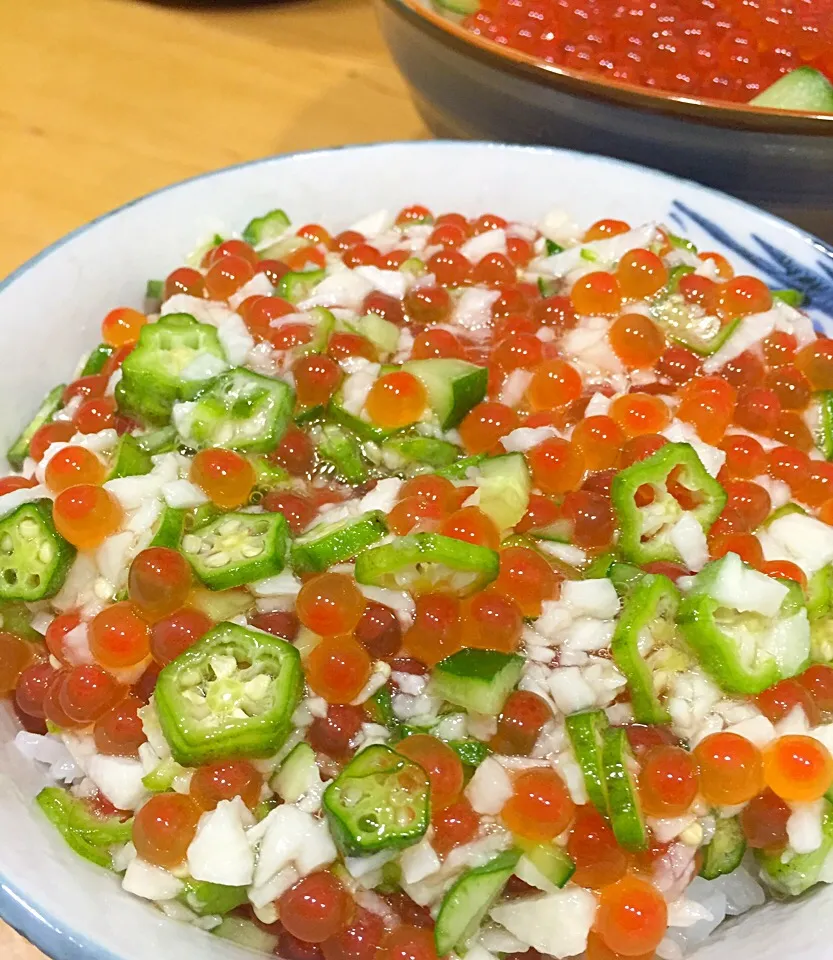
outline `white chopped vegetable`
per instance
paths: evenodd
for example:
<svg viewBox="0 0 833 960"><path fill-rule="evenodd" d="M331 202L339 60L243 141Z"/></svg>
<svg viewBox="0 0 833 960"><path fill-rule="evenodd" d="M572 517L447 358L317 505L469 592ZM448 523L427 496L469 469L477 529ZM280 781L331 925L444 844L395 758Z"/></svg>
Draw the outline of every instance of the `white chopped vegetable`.
<svg viewBox="0 0 833 960"><path fill-rule="evenodd" d="M367 599L384 605L394 610L403 629L407 629L413 622L415 615L415 602L411 594L405 591L400 591L363 584L356 584Z"/></svg>
<svg viewBox="0 0 833 960"><path fill-rule="evenodd" d="M358 416L363 408L371 389L380 372L380 365L368 361L364 358L354 358L364 360L361 364L353 364L353 369L342 384L343 407L350 414Z"/></svg>
<svg viewBox="0 0 833 960"><path fill-rule="evenodd" d="M491 917L530 946L542 953L559 958L573 957L583 952L596 914L597 904L595 896L588 890L572 885L565 889L538 897L532 897L492 907Z"/></svg>
<svg viewBox="0 0 833 960"><path fill-rule="evenodd" d="M399 300L403 299L407 291L407 276L399 270L385 270L372 266L357 266L353 272L371 284L372 289Z"/></svg>
<svg viewBox="0 0 833 960"><path fill-rule="evenodd" d="M711 596L721 604L741 612L755 612L767 617L775 617L788 592L788 588L776 580L744 565L736 554L730 553L725 556L721 572L710 592Z"/></svg>
<svg viewBox="0 0 833 960"><path fill-rule="evenodd" d="M274 810L262 821L249 831L248 837L250 845L259 842L259 851L253 884L259 888L287 866L294 866L302 876L336 860L337 852L325 822L289 804L285 804Z"/></svg>
<svg viewBox="0 0 833 960"><path fill-rule="evenodd" d="M559 888L554 884L523 854L519 860L514 872L517 877L529 885L547 893L557 892Z"/></svg>
<svg viewBox="0 0 833 960"><path fill-rule="evenodd" d="M95 558L100 574L114 589L111 593L126 584L128 570L136 538L132 532L123 532L114 534L104 540L95 552Z"/></svg>
<svg viewBox="0 0 833 960"><path fill-rule="evenodd" d="M321 281L315 288L311 296L307 298L299 304L301 309L306 310L316 306L331 307L342 307L358 311L367 295L373 290L373 285L356 271L347 269L335 271Z"/></svg>
<svg viewBox="0 0 833 960"><path fill-rule="evenodd" d="M790 513L773 520L767 528L767 534L771 538L787 552L787 559L791 559L810 575L833 560L833 527L813 517L800 513Z"/></svg>
<svg viewBox="0 0 833 960"><path fill-rule="evenodd" d="M507 452L525 452L537 446L545 440L558 436L558 431L549 426L532 428L526 427L517 428L499 440L501 444Z"/></svg>
<svg viewBox="0 0 833 960"><path fill-rule="evenodd" d="M648 823L653 834L660 843L666 844L675 839L687 830L692 824L696 822L694 815L689 813L678 817L670 818L648 818Z"/></svg>
<svg viewBox="0 0 833 960"><path fill-rule="evenodd" d="M255 884L249 888L248 897L254 908L262 908L273 905L280 896L299 881L300 876L296 868L290 865L272 876L264 883L259 885ZM276 915L267 920L258 913L258 918L273 924L277 919Z"/></svg>
<svg viewBox="0 0 833 960"><path fill-rule="evenodd" d="M474 332L486 329L492 324L492 306L500 295L500 291L482 287L473 286L465 289L456 302L452 316L452 323L463 328Z"/></svg>
<svg viewBox="0 0 833 960"><path fill-rule="evenodd" d="M656 234L656 224L649 223L613 237L577 245L537 261L536 267L538 272L547 277L562 277L579 266L589 267L593 270L603 270L605 266L615 264L626 252L639 247L650 247ZM592 260L587 259L587 252L592 256ZM585 257L581 255L586 250Z"/></svg>
<svg viewBox="0 0 833 960"><path fill-rule="evenodd" d="M150 795L142 783L144 772L143 764L138 760L133 758L96 754L90 758L87 764L87 774L106 798L119 810L133 810L138 808Z"/></svg>
<svg viewBox="0 0 833 960"><path fill-rule="evenodd" d="M200 506L208 502L208 498L200 488L186 479L179 479L164 484L161 491L163 497L168 507L188 509Z"/></svg>
<svg viewBox="0 0 833 960"><path fill-rule="evenodd" d="M190 381L205 381L219 375L228 369L228 363L211 353L204 353L199 355L182 370L180 375L182 379Z"/></svg>
<svg viewBox="0 0 833 960"><path fill-rule="evenodd" d="M791 814L787 822L787 833L790 845L798 854L812 853L822 845L824 838L822 827L823 814L826 803L824 798L813 802L790 804Z"/></svg>
<svg viewBox="0 0 833 960"><path fill-rule="evenodd" d="M218 326L218 336L229 363L233 366L238 366L244 363L249 352L254 347L255 342L243 320L239 315L233 313Z"/></svg>
<svg viewBox="0 0 833 960"><path fill-rule="evenodd" d="M497 253L506 254L506 230L495 228L476 235L461 245L459 251L469 260L475 264L488 254Z"/></svg>
<svg viewBox="0 0 833 960"><path fill-rule="evenodd" d="M589 402L585 410L585 416L587 418L596 416L607 415L615 396L609 396L601 391L596 391L591 397Z"/></svg>
<svg viewBox="0 0 833 960"><path fill-rule="evenodd" d="M160 316L178 313L185 313L190 315L200 322L209 324L218 327L230 317L237 315L225 303L203 299L186 294L176 294L162 304L160 310Z"/></svg>
<svg viewBox="0 0 833 960"><path fill-rule="evenodd" d="M356 706L363 704L368 700L380 689L385 685L390 675L391 671L389 664L383 661L377 661L374 666L370 676L363 687L351 703Z"/></svg>
<svg viewBox="0 0 833 960"><path fill-rule="evenodd" d="M380 479L374 488L361 499L359 506L361 512L366 512L378 510L386 514L390 512L397 501L403 481L395 477Z"/></svg>
<svg viewBox="0 0 833 960"><path fill-rule="evenodd" d="M14 741L15 746L24 756L49 766L49 774L54 780L66 783L71 783L84 778L84 771L76 762L71 753L59 738L50 734L46 735L40 735L21 730L17 734Z"/></svg>
<svg viewBox="0 0 833 960"><path fill-rule="evenodd" d="M196 834L188 849L187 857L189 872L194 879L231 886L242 886L251 884L254 874L254 854L247 840L244 824L251 823L251 815L239 796L230 801L220 801L215 810L203 814L199 822Z"/></svg>
<svg viewBox="0 0 833 960"><path fill-rule="evenodd" d="M478 767L465 789L465 793L472 807L477 813L494 815L498 814L513 792L512 782L505 768L493 757L487 757Z"/></svg>
<svg viewBox="0 0 833 960"><path fill-rule="evenodd" d="M405 883L410 884L417 883L439 870L441 866L441 862L429 841L424 839L419 843L405 850L401 856L399 861Z"/></svg>
<svg viewBox="0 0 833 960"><path fill-rule="evenodd" d="M41 499L52 497L47 487L39 484L32 487L25 487L13 490L0 496L0 518L15 510L21 505Z"/></svg>
<svg viewBox="0 0 833 960"><path fill-rule="evenodd" d="M272 296L274 292L274 288L267 275L262 272L257 273L234 293L228 299L229 306L236 311L241 304L250 296Z"/></svg>
<svg viewBox="0 0 833 960"><path fill-rule="evenodd" d="M671 542L678 552L683 562L689 570L698 572L705 566L709 559L709 550L705 532L691 511L684 511L668 533Z"/></svg>
<svg viewBox="0 0 833 960"><path fill-rule="evenodd" d="M688 443L694 450L706 470L712 477L716 477L726 460L725 451L701 441L695 429L689 424L675 418L671 423L662 433L669 441L676 443ZM586 412L586 416L590 414Z"/></svg>
<svg viewBox="0 0 833 960"><path fill-rule="evenodd" d="M765 312L747 316L742 319L735 330L725 343L713 354L704 361L702 369L706 373L716 373L730 361L734 359L754 345L766 338L776 328L776 322L779 318L779 312L775 307Z"/></svg>
<svg viewBox="0 0 833 960"><path fill-rule="evenodd" d="M522 369L515 369L507 377L502 387L499 399L501 403L513 408L518 407L522 401L528 386L532 379L532 372Z"/></svg>
<svg viewBox="0 0 833 960"><path fill-rule="evenodd" d="M591 658L586 667L571 666L554 668L550 673L548 685L553 701L561 712L566 715L585 709L605 706L613 701L626 684L625 679L612 662L601 658Z"/></svg>
<svg viewBox="0 0 833 960"><path fill-rule="evenodd" d="M89 647L88 630L87 624L83 621L63 636L63 648L68 662L73 665L89 664L94 661Z"/></svg>
<svg viewBox="0 0 833 960"><path fill-rule="evenodd" d="M743 737L753 743L761 749L777 737L776 730L772 723L767 717L761 715L756 717L741 721L728 727L727 731Z"/></svg>
<svg viewBox="0 0 833 960"><path fill-rule="evenodd" d="M154 901L165 901L175 899L184 889L182 881L166 870L146 862L137 857L129 863L122 881L122 886L124 890L142 898Z"/></svg>
<svg viewBox="0 0 833 960"><path fill-rule="evenodd" d="M578 616L584 614L601 619L612 619L617 615L620 609L620 601L612 582L605 578L577 581L566 581L562 584L561 601L570 605L573 615Z"/></svg>
<svg viewBox="0 0 833 960"><path fill-rule="evenodd" d="M297 596L301 588L301 583L288 569L275 576L262 580L253 582L249 587L256 597L286 596L291 597Z"/></svg>
<svg viewBox="0 0 833 960"><path fill-rule="evenodd" d="M349 229L359 233L367 239L372 239L391 228L394 222L394 217L387 209L382 209L364 217L352 225Z"/></svg>
<svg viewBox="0 0 833 960"><path fill-rule="evenodd" d="M566 563L576 566L582 565L586 559L586 552L573 544L544 541L539 541L538 548L542 551Z"/></svg>

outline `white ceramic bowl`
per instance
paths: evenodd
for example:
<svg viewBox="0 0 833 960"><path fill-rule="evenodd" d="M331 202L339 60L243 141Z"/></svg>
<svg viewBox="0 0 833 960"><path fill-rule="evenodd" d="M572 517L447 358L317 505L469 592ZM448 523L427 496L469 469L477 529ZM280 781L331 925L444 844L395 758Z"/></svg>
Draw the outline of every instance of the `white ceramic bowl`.
<svg viewBox="0 0 833 960"><path fill-rule="evenodd" d="M729 256L740 270L757 272L776 287L797 286L809 294L816 324L833 332L833 250L795 228L742 203L689 182L611 160L555 150L472 143L425 142L360 147L268 159L202 176L140 199L72 233L17 270L0 287L0 365L0 449L4 449L49 387L68 378L78 357L98 341L99 320L115 305L140 305L147 278L165 276L201 238L217 229L239 229L250 217L278 205L286 209L296 224L317 221L342 229L371 211L422 202L436 211L494 212L509 218L535 220L553 207L562 207L583 225L607 215L636 223L657 219L688 234L702 249L716 249ZM17 725L7 713L0 715L0 915L56 960L155 960L164 957L228 960L253 956L198 930L170 921L149 906L123 893L114 878L77 858L36 811L31 800L43 783L41 776L11 745ZM728 928L695 955L696 959L829 960L833 946L833 889L788 905L769 905Z"/></svg>

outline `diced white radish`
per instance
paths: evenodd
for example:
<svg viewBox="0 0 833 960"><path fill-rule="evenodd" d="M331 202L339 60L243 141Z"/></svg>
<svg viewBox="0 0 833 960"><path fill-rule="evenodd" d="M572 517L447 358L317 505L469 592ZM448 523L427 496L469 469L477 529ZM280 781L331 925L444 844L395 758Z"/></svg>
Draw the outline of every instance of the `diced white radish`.
<svg viewBox="0 0 833 960"><path fill-rule="evenodd" d="M288 569L280 574L260 581L256 581L249 585L256 597L286 596L291 597L297 596L301 588L301 583Z"/></svg>
<svg viewBox="0 0 833 960"><path fill-rule="evenodd" d="M799 854L811 853L818 849L824 841L824 835L822 827L825 800L821 799L813 802L791 804L791 814L787 822L786 828L790 846Z"/></svg>
<svg viewBox="0 0 833 960"><path fill-rule="evenodd" d="M343 382L342 387L343 404L345 411L357 417L363 408L372 387L379 374L380 365L366 361L360 365L356 364L354 369Z"/></svg>
<svg viewBox="0 0 833 960"><path fill-rule="evenodd" d="M257 295L264 296L272 296L274 292L273 286L266 274L262 272L257 273L233 294L228 299L229 306L236 311L238 308L248 297Z"/></svg>
<svg viewBox="0 0 833 960"><path fill-rule="evenodd" d="M208 498L200 488L186 479L179 479L164 484L162 488L162 495L167 505L173 508L183 508L187 509L199 506L208 502Z"/></svg>
<svg viewBox="0 0 833 960"><path fill-rule="evenodd" d="M559 888L548 879L526 856L522 855L519 860L514 872L517 877L529 885L547 893L551 893L556 892Z"/></svg>
<svg viewBox="0 0 833 960"><path fill-rule="evenodd" d="M478 767L465 789L465 793L472 807L477 813L494 815L498 814L513 792L512 782L504 767L494 757L487 757Z"/></svg>
<svg viewBox="0 0 833 960"><path fill-rule="evenodd" d="M47 487L40 484L35 486L20 488L9 492L0 496L0 517L7 515L23 504L50 497L50 493Z"/></svg>
<svg viewBox="0 0 833 960"><path fill-rule="evenodd" d="M491 309L494 303L500 296L500 291L482 287L471 287L465 289L455 304L452 316L452 323L471 331L483 330L489 327L492 321Z"/></svg>
<svg viewBox="0 0 833 960"><path fill-rule="evenodd" d="M620 607L620 601L612 582L605 578L599 578L580 581L565 581L562 585L561 598L562 602L569 604L573 615L577 617L585 615L599 619L612 619L618 614Z"/></svg>
<svg viewBox="0 0 833 960"><path fill-rule="evenodd" d="M372 289L399 300L403 299L407 291L407 278L405 274L397 270L385 270L372 266L359 266L353 271L370 284Z"/></svg>
<svg viewBox="0 0 833 960"><path fill-rule="evenodd" d="M706 373L716 373L729 362L769 335L774 330L780 315L778 310L774 308L765 312L744 317L727 341L713 354L704 361L702 369Z"/></svg>
<svg viewBox="0 0 833 960"><path fill-rule="evenodd" d="M707 564L709 557L709 550L705 534L699 522L690 511L684 511L669 533L671 542L678 552L684 564L692 571L698 572Z"/></svg>
<svg viewBox="0 0 833 960"><path fill-rule="evenodd" d="M337 853L325 822L320 820L290 804L284 804L273 811L249 832L248 838L250 843L260 841L259 851L254 879L255 886L262 886L274 875L288 866L293 865L304 875L335 860Z"/></svg>
<svg viewBox="0 0 833 960"><path fill-rule="evenodd" d="M506 254L506 233L503 229L495 228L476 235L460 246L460 252L475 265L485 256L493 253Z"/></svg>
<svg viewBox="0 0 833 960"><path fill-rule="evenodd" d="M228 361L233 366L238 366L244 363L249 352L254 347L255 342L241 317L234 312L222 323L218 327L218 337L225 353Z"/></svg>
<svg viewBox="0 0 833 960"><path fill-rule="evenodd" d="M188 849L188 864L190 875L199 880L231 886L248 886L254 877L254 854L247 840L244 822L250 822L251 815L240 798L236 797L233 801L220 801L215 810L205 813L200 819L195 837Z"/></svg>
<svg viewBox="0 0 833 960"><path fill-rule="evenodd" d="M549 438L558 436L558 431L548 425L534 428L525 427L517 428L499 440L501 444L507 452L526 452Z"/></svg>
<svg viewBox="0 0 833 960"><path fill-rule="evenodd" d="M580 265L592 265L594 269L601 270L607 265L618 262L625 253L636 248L650 246L656 234L656 224L649 223L619 235L605 239L577 245L538 261L537 266L538 271L545 276L562 277ZM588 251L593 258L592 263L582 256L582 251Z"/></svg>
<svg viewBox="0 0 833 960"><path fill-rule="evenodd" d="M390 512L397 500L403 481L395 477L381 479L372 490L364 496L360 502L361 513L378 510L386 514Z"/></svg>
<svg viewBox="0 0 833 960"><path fill-rule="evenodd" d="M145 774L143 766L139 760L126 757L111 756L96 754L90 758L87 764L87 774L107 800L120 810L133 810L139 807L150 794L141 782Z"/></svg>
<svg viewBox="0 0 833 960"><path fill-rule="evenodd" d="M254 908L263 908L274 903L281 895L297 883L301 877L295 867L290 865L275 874L262 884L251 886L248 891L248 897ZM270 921L275 922L276 917Z"/></svg>
<svg viewBox="0 0 833 960"><path fill-rule="evenodd" d="M194 381L205 381L217 376L227 370L229 366L227 362L211 353L204 353L199 355L181 371L180 375L183 380Z"/></svg>
<svg viewBox="0 0 833 960"><path fill-rule="evenodd" d="M755 612L767 617L775 617L788 592L788 588L776 580L746 566L736 554L730 553L725 556L720 574L710 591L711 596L721 604L741 612Z"/></svg>
<svg viewBox="0 0 833 960"><path fill-rule="evenodd" d="M765 746L777 737L776 730L772 723L766 716L760 716L741 721L728 727L727 731L743 737L761 748Z"/></svg>
<svg viewBox="0 0 833 960"><path fill-rule="evenodd" d="M337 270L324 278L315 288L311 296L302 301L299 305L302 309L307 310L315 306L332 307L342 307L358 311L367 295L373 290L373 286L369 281L354 270L344 269Z"/></svg>
<svg viewBox="0 0 833 960"><path fill-rule="evenodd" d="M418 883L439 870L441 866L441 862L430 842L425 840L405 850L399 859L403 880L409 884Z"/></svg>
<svg viewBox="0 0 833 960"><path fill-rule="evenodd" d="M359 233L367 239L373 239L378 235L386 231L393 225L394 221L393 215L387 209L382 209L364 217L347 229Z"/></svg>
<svg viewBox="0 0 833 960"><path fill-rule="evenodd" d="M538 897L531 897L492 907L491 917L520 939L539 952L558 958L573 957L583 952L596 914L597 904L595 896L588 890L572 885L564 889Z"/></svg>
<svg viewBox="0 0 833 960"><path fill-rule="evenodd" d="M791 512L772 521L767 528L767 534L783 547L794 560L808 573L812 573L833 561L833 527L805 514Z"/></svg>
<svg viewBox="0 0 833 960"><path fill-rule="evenodd" d="M361 584L357 584L363 595L370 600L387 606L394 610L401 625L406 629L413 623L415 612L415 602L412 596L407 592Z"/></svg>
<svg viewBox="0 0 833 960"><path fill-rule="evenodd" d="M706 470L712 477L716 477L724 463L726 458L725 452L702 441L694 428L688 423L675 419L662 433L669 441L674 442L688 443L694 450Z"/></svg>
<svg viewBox="0 0 833 960"><path fill-rule="evenodd" d="M123 889L139 897L153 901L163 901L175 899L183 891L183 882L168 871L142 860L137 857L132 860L127 867L122 883Z"/></svg>
<svg viewBox="0 0 833 960"><path fill-rule="evenodd" d="M529 370L517 369L511 372L506 379L501 389L500 398L500 402L510 407L515 408L519 406L523 398L527 388L532 378L532 374Z"/></svg>

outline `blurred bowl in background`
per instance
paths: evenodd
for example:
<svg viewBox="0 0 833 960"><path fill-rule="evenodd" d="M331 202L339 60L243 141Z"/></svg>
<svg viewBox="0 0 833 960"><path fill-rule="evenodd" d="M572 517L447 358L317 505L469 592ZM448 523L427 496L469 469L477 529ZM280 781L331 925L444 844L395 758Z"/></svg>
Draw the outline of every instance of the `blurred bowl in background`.
<svg viewBox="0 0 833 960"><path fill-rule="evenodd" d="M475 35L419 0L378 0L379 24L396 63L408 83L416 106L432 132L437 136L553 145L610 156L657 168L720 189L762 207L828 240L833 238L833 115L804 114L723 102L691 99L582 75Z"/></svg>

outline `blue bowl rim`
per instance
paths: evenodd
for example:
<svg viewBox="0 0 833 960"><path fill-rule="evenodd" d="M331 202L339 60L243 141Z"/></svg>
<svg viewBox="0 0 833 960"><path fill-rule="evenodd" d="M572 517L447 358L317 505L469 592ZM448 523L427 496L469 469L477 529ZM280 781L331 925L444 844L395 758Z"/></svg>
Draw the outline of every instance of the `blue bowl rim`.
<svg viewBox="0 0 833 960"><path fill-rule="evenodd" d="M267 156L201 173L151 191L95 218L67 233L21 264L0 282L0 294L17 279L34 268L51 254L98 224L110 219L147 200L194 182L287 159L316 155L335 155L343 151L373 151L380 148L401 147L416 150L440 149L468 146L511 151L520 153L541 152L578 157L591 157L604 163L648 172L657 177L691 186L716 198L763 217L780 230L787 229L829 256L829 247L812 234L770 213L723 192L652 168L608 157L541 145L510 144L493 141L418 140L414 141L390 141L367 144L353 144ZM58 960L122 960L117 955L97 944L93 939L72 929L66 929L52 916L39 906L27 901L17 887L0 871L0 918L48 956Z"/></svg>
<svg viewBox="0 0 833 960"><path fill-rule="evenodd" d="M501 45L466 30L460 22L433 9L420 0L377 0L380 4L456 53L471 57L483 64L565 94L629 107L647 112L740 132L833 137L833 114L816 114L737 104L713 99L689 97L661 91L654 92L645 87L583 74L579 71L549 63L517 49Z"/></svg>

